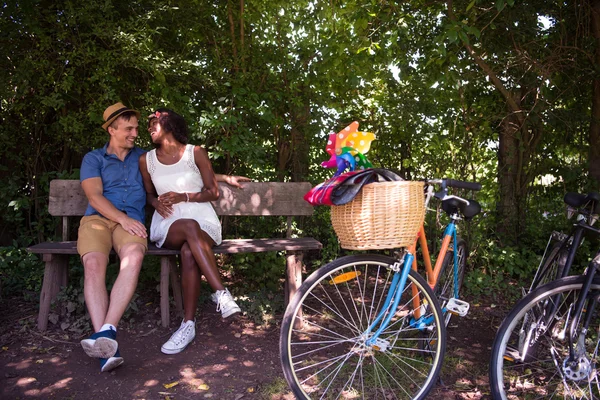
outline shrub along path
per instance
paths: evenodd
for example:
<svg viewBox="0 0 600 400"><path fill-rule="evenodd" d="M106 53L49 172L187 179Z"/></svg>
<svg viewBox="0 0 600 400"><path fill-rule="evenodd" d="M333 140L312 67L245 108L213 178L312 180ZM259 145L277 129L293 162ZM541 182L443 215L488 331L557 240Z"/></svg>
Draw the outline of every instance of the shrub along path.
<svg viewBox="0 0 600 400"><path fill-rule="evenodd" d="M55 398L78 399L217 399L222 400L259 399L282 400L293 399L282 377L278 352L278 326L258 327L245 316L223 321L209 302L201 306L198 314L196 339L182 354L166 356L160 352L160 347L172 332L159 326L160 315L157 309L157 299L141 294L137 301L139 308L119 329L119 342L125 365L109 373L100 373L98 361L88 358L79 347L79 340L88 335L60 329L60 324L51 324L46 332L40 334L35 328L36 304L14 299L2 299L0 306L0 399L38 399ZM465 319L453 319L448 335L448 347L441 382L431 394L429 399L488 399L489 393L487 373L490 347L496 330L504 314L503 309L482 303L472 305L472 311ZM173 318L172 326L180 323Z"/></svg>

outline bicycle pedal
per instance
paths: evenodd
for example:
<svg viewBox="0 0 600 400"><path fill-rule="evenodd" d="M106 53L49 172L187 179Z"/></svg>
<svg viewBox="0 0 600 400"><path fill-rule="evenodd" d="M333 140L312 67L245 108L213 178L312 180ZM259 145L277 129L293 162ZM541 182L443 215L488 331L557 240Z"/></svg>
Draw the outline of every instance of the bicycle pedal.
<svg viewBox="0 0 600 400"><path fill-rule="evenodd" d="M373 348L374 349L381 352L386 352L387 348L390 344L390 342L386 340L378 338L377 338L372 346Z"/></svg>
<svg viewBox="0 0 600 400"><path fill-rule="evenodd" d="M446 305L446 309L451 313L462 317L466 316L469 310L470 306L468 302L454 298L451 298Z"/></svg>

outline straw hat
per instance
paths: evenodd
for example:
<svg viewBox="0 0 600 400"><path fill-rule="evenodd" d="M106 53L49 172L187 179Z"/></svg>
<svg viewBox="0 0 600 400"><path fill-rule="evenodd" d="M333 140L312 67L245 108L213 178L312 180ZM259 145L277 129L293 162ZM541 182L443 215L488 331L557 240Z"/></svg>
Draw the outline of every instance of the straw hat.
<svg viewBox="0 0 600 400"><path fill-rule="evenodd" d="M103 129L107 130L111 123L116 119L122 114L126 112L131 112L135 113L139 121L141 116L140 112L136 110L131 109L126 107L123 103L119 102L110 106L105 110L103 114L103 118L105 122L102 126Z"/></svg>

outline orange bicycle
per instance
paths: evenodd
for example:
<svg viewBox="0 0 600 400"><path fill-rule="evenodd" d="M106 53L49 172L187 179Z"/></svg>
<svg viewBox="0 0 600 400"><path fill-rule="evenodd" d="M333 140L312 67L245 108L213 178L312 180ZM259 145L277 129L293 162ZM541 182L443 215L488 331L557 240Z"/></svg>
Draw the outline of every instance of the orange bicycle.
<svg viewBox="0 0 600 400"><path fill-rule="evenodd" d="M365 398L424 399L434 385L443 363L446 337L446 318L433 288L440 293L446 293L440 283L450 274L443 271L452 258L454 266L454 282L447 285L447 293L458 291L457 278L460 246L456 234L455 222L461 214L466 218L479 212L477 204L446 193L446 187L481 188L478 184L447 180L420 182L382 182L365 185L361 194L372 190L375 194L362 196L374 199L374 204L384 210L376 218L363 206L345 221L359 231L362 219L375 226L367 230L376 230L398 216L400 193L389 196L377 194L378 189L397 188L416 184L417 189L408 202L418 204L408 214L420 214L415 226L408 231L407 239L400 242L386 241L380 246L366 241L356 246L345 244L337 228L336 230L343 248L405 248L396 252L394 257L375 254L366 254L345 256L323 266L309 276L287 307L281 328L280 341L281 362L285 378L298 399ZM426 264L429 282L416 272L414 262L415 238L422 223L426 205L431 197L441 198L444 210L451 216L450 228L446 229L438 261L433 269L429 260ZM444 309L451 312L457 312L465 308L454 295L446 300L442 298ZM419 240L425 259L430 260L422 228ZM432 185L441 184L442 191L434 193ZM423 187L426 183L427 195L423 197ZM375 233L375 237L392 236ZM336 211L335 207L332 211L332 222ZM360 204L368 201L361 197ZM435 284L439 274L440 284Z"/></svg>

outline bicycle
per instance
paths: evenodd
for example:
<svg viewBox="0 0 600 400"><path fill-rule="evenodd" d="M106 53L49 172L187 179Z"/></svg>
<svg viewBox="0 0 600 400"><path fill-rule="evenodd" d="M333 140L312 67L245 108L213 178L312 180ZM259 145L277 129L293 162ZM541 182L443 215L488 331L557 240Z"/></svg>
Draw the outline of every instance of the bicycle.
<svg viewBox="0 0 600 400"><path fill-rule="evenodd" d="M433 267L426 236L424 226L420 228L417 240L413 246L409 247L409 252L416 254L417 244L420 246L428 284L433 289L436 296L441 302L442 311L445 316L445 323L447 326L452 315L465 316L468 312L469 304L459 299L460 290L463 282L468 254L468 247L465 240L457 236L457 222L462 219L470 220L482 211L479 203L472 199L468 200L452 195L448 195L448 187L461 188L477 191L481 189L481 184L444 179L446 180L428 180L427 199L434 197L441 201L441 207L450 220L444 229L441 245ZM412 267L413 271L418 271L417 258L415 257ZM440 185L440 191L433 193L434 185Z"/></svg>
<svg viewBox="0 0 600 400"><path fill-rule="evenodd" d="M550 237L540 264L533 279L530 287L526 293L530 292L536 288L553 280L568 276L577 250L583 241L583 234L586 230L586 226L593 226L598 218L595 208L600 202L600 194L593 192L586 194L581 194L570 192L565 195L563 200L567 206L567 218L570 219L576 215L576 221L569 235L557 231L553 231Z"/></svg>
<svg viewBox="0 0 600 400"><path fill-rule="evenodd" d="M570 236L562 238L558 253L569 247L565 262L557 268L547 262L548 274L559 273L565 276L535 288L518 302L502 323L494 341L490 363L490 383L493 397L497 399L559 397L573 399L600 398L600 384L597 367L600 331L600 317L596 303L600 297L600 276L596 276L600 263L600 251L596 254L582 275L567 276L585 231L600 235L600 230L592 227L599 204L597 194L584 195L572 193L565 196L565 201L570 207L583 208L589 219L585 222L582 218L576 223Z"/></svg>
<svg viewBox="0 0 600 400"><path fill-rule="evenodd" d="M432 388L440 372L445 350L446 338L444 314L430 284L413 269L414 254L404 249L396 252L394 257L374 254L349 255L332 261L311 274L299 289L286 309L280 335L280 353L284 375L294 394L298 399L367 398L423 399ZM445 187L474 187L472 183L442 179L441 184ZM452 202L461 202L457 196ZM432 192L428 191L427 204ZM456 244L458 239L450 233Z"/></svg>

